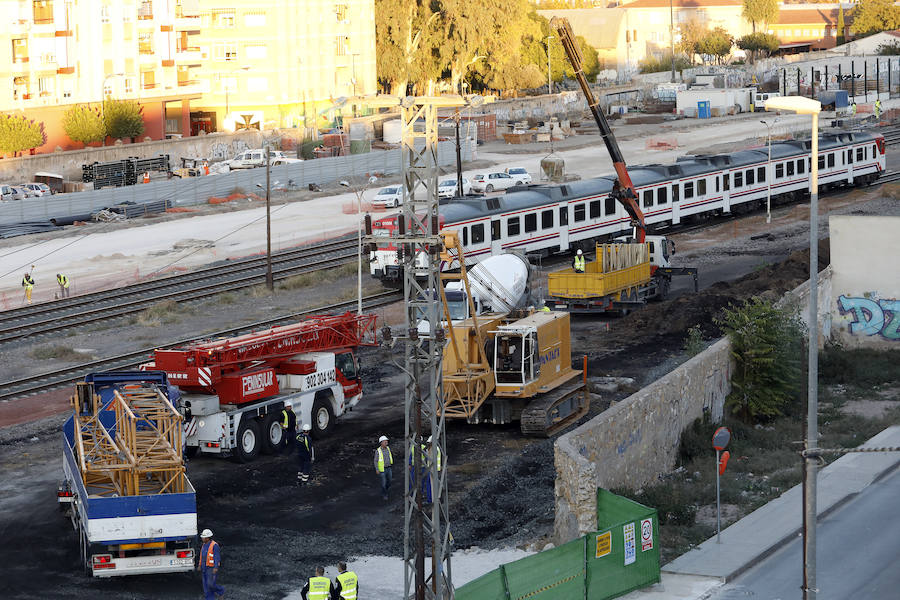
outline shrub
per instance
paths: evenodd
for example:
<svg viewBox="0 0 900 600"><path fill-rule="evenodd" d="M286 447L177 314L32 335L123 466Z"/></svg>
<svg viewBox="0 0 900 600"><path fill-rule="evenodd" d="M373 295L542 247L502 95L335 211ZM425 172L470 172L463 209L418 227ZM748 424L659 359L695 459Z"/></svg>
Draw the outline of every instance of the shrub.
<svg viewBox="0 0 900 600"><path fill-rule="evenodd" d="M7 114L0 114L0 154L10 154L14 155L19 152L28 150L44 145L47 140L43 124L22 116Z"/></svg>
<svg viewBox="0 0 900 600"><path fill-rule="evenodd" d="M684 343L684 350L688 355L692 357L697 355L705 349L705 345L703 341L701 330L699 325L689 328L687 336Z"/></svg>
<svg viewBox="0 0 900 600"><path fill-rule="evenodd" d="M672 66L672 61L671 54L659 58L651 56L640 62L640 73L646 73L663 72L671 70ZM678 55L675 59L675 71L681 71L690 68L691 64L688 58L682 55Z"/></svg>
<svg viewBox="0 0 900 600"><path fill-rule="evenodd" d="M144 130L144 124L141 107L136 101L130 100L108 99L103 102L103 122L106 134L116 139L125 138L134 138L142 134Z"/></svg>
<svg viewBox="0 0 900 600"><path fill-rule="evenodd" d="M105 140L106 136L106 131L103 118L98 109L80 103L69 108L64 115L62 123L66 135L73 141L88 144Z"/></svg>

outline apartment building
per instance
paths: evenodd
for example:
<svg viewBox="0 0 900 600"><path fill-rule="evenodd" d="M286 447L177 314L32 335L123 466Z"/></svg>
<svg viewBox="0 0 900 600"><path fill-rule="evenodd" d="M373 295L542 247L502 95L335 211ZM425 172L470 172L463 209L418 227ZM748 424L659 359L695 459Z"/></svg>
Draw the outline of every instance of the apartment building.
<svg viewBox="0 0 900 600"><path fill-rule="evenodd" d="M190 135L190 101L200 97L200 88L184 78L174 59L177 39L181 31L193 32L200 19L188 23L178 15L181 2L174 0L4 0L0 5L0 74L0 111L17 111L44 123L48 141L38 152L51 151L58 146L65 149L76 147L62 132L61 117L71 104L98 103L108 96L138 100L143 108L146 137L161 139L168 135Z"/></svg>
<svg viewBox="0 0 900 600"><path fill-rule="evenodd" d="M336 98L376 93L377 89L375 45L374 0L271 0L265 3L254 0L199 0L199 35L179 37L175 55L176 63L188 67L187 78L200 81L204 91L192 118L193 130L230 130L251 124L272 127L315 126L318 114L331 108Z"/></svg>

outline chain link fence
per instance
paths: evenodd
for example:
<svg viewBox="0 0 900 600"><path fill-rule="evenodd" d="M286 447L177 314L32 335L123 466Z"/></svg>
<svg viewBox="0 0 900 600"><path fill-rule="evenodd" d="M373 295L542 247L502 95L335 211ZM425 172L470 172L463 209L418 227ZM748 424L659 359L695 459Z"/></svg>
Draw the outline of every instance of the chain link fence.
<svg viewBox="0 0 900 600"><path fill-rule="evenodd" d="M74 193L58 194L52 196L0 202L0 225L48 221L65 224L75 220L90 220L91 214L105 208L125 203L146 206L148 211L174 207L204 204L214 197L226 197L234 193L253 193L265 195L266 173L264 167L231 171L226 173L183 179L176 178L135 185ZM270 177L272 189L307 189L310 184L325 185L344 179L372 174L388 175L400 173L400 148L352 155L317 159L271 167ZM454 141L438 142L437 160L440 166L454 165L456 158ZM462 161L471 161L474 154L474 142L468 140L461 145Z"/></svg>

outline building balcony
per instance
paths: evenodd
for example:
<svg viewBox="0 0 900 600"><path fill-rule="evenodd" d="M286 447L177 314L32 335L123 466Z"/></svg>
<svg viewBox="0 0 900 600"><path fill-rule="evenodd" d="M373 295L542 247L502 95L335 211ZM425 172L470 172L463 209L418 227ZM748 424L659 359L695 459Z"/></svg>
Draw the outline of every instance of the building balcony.
<svg viewBox="0 0 900 600"><path fill-rule="evenodd" d="M31 70L30 58L26 56L14 59L10 66L11 72L16 73L23 73L27 72Z"/></svg>
<svg viewBox="0 0 900 600"><path fill-rule="evenodd" d="M73 31L71 30L58 30L56 31L55 32L55 37L59 38L60 37L69 37L73 36Z"/></svg>
<svg viewBox="0 0 900 600"><path fill-rule="evenodd" d="M75 67L73 66L67 66L63 67L59 67L57 70L57 74L62 75L67 75L74 74L75 72Z"/></svg>
<svg viewBox="0 0 900 600"><path fill-rule="evenodd" d="M177 16L174 20L174 27L176 31L199 31L201 28L201 19L199 15L194 16Z"/></svg>
<svg viewBox="0 0 900 600"><path fill-rule="evenodd" d="M175 56L176 62L180 64L199 64L202 59L201 51L199 47L188 47L181 49L176 49Z"/></svg>
<svg viewBox="0 0 900 600"><path fill-rule="evenodd" d="M175 65L175 60L173 59L162 59L161 62L161 66L164 67L174 67Z"/></svg>

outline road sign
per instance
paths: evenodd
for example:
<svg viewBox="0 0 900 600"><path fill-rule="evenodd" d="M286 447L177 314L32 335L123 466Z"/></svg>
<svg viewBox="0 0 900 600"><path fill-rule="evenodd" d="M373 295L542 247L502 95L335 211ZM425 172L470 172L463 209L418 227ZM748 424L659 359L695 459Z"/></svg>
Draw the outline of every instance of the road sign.
<svg viewBox="0 0 900 600"><path fill-rule="evenodd" d="M624 525L623 529L624 537L624 564L627 565L634 563L636 559L635 525L633 521Z"/></svg>
<svg viewBox="0 0 900 600"><path fill-rule="evenodd" d="M611 530L596 536L596 545L595 558L600 558L611 553Z"/></svg>
<svg viewBox="0 0 900 600"><path fill-rule="evenodd" d="M725 427L720 427L715 432L712 441L713 448L718 451L724 450L727 446L730 440L731 432Z"/></svg>
<svg viewBox="0 0 900 600"><path fill-rule="evenodd" d="M641 546L642 552L653 548L653 533L652 518L648 518L641 521Z"/></svg>

